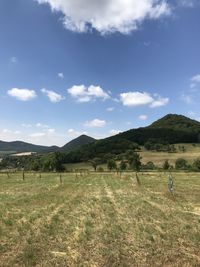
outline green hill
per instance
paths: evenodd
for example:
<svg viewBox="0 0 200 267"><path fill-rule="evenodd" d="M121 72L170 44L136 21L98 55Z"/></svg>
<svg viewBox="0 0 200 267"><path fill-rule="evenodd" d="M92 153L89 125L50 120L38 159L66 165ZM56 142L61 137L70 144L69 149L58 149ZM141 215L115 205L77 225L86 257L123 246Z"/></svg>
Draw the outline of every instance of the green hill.
<svg viewBox="0 0 200 267"><path fill-rule="evenodd" d="M166 144L195 143L199 143L200 129L200 124L199 122L183 116L174 114L170 114L155 122L149 126L141 128L135 129L130 130L108 138L97 141L87 145L81 147L77 150L67 154L67 162L78 162L87 160L95 157L106 158L113 154L117 155L125 152L130 149L138 149L137 144L141 146L147 142L151 140L155 143Z"/></svg>
<svg viewBox="0 0 200 267"><path fill-rule="evenodd" d="M186 117L182 115L170 114L169 114L164 117L158 120L149 126L148 128L162 128L173 129L179 131L179 130L183 131L196 132L200 132L200 122L197 121Z"/></svg>
<svg viewBox="0 0 200 267"><path fill-rule="evenodd" d="M46 153L53 152L59 148L55 146L53 146L49 147L45 146L36 145L20 141L16 141L10 142L0 141L0 151L4 151L4 152L8 151L17 152L15 153L25 152L29 152Z"/></svg>
<svg viewBox="0 0 200 267"><path fill-rule="evenodd" d="M74 139L59 149L61 151L70 151L76 149L77 149L82 146L93 142L96 141L95 139L86 135L82 135L78 137L79 138Z"/></svg>

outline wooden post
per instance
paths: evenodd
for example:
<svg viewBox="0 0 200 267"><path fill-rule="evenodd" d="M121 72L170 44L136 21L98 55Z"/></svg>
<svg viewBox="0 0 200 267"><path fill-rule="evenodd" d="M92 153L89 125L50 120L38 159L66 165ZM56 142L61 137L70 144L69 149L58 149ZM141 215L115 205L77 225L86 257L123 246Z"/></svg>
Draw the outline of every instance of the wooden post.
<svg viewBox="0 0 200 267"><path fill-rule="evenodd" d="M138 176L138 173L136 171L136 180L138 185L140 186L141 184L140 180Z"/></svg>
<svg viewBox="0 0 200 267"><path fill-rule="evenodd" d="M25 179L25 175L24 170L22 174L23 182Z"/></svg>
<svg viewBox="0 0 200 267"><path fill-rule="evenodd" d="M60 173L60 184L63 184L62 175Z"/></svg>

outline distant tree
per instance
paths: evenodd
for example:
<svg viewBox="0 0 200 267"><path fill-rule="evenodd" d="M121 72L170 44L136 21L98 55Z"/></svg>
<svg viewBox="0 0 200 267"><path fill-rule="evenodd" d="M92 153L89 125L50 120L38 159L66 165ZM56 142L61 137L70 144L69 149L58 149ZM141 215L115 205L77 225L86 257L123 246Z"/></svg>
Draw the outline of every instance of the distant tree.
<svg viewBox="0 0 200 267"><path fill-rule="evenodd" d="M165 160L164 164L163 165L163 169L166 170L170 169L170 165L168 160Z"/></svg>
<svg viewBox="0 0 200 267"><path fill-rule="evenodd" d="M117 165L115 161L113 159L109 159L111 160L108 160L107 165L108 170L111 170L109 171L116 169L117 169Z"/></svg>
<svg viewBox="0 0 200 267"><path fill-rule="evenodd" d="M188 164L186 160L182 158L178 158L180 159L177 159L175 163L175 167L176 169L180 169L184 170L188 168Z"/></svg>
<svg viewBox="0 0 200 267"><path fill-rule="evenodd" d="M156 167L152 161L150 161L146 163L146 168L150 170L154 170Z"/></svg>
<svg viewBox="0 0 200 267"><path fill-rule="evenodd" d="M127 169L127 165L126 161L121 160L123 161L120 162L120 166L119 167L121 171L123 171Z"/></svg>
<svg viewBox="0 0 200 267"><path fill-rule="evenodd" d="M98 166L100 163L101 162L99 158L94 158L93 160L89 160L89 162L92 166L94 169L94 171L96 171Z"/></svg>
<svg viewBox="0 0 200 267"><path fill-rule="evenodd" d="M134 152L130 154L129 153L128 161L131 169L137 171L139 171L141 167L142 163L141 165L141 158L139 154L135 152Z"/></svg>
<svg viewBox="0 0 200 267"><path fill-rule="evenodd" d="M196 171L200 171L200 159L196 159L196 161L195 159L192 165L192 169Z"/></svg>
<svg viewBox="0 0 200 267"><path fill-rule="evenodd" d="M104 168L102 167L98 167L97 170L99 172L104 172Z"/></svg>

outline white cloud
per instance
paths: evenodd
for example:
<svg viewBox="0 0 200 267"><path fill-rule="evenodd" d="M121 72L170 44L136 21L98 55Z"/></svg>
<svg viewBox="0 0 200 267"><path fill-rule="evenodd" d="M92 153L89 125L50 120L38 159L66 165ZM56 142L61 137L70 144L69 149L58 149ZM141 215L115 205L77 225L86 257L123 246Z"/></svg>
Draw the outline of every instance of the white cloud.
<svg viewBox="0 0 200 267"><path fill-rule="evenodd" d="M87 87L84 85L75 85L73 86L67 90L69 94L73 97L79 102L88 102L94 100L98 98L105 100L111 97L99 86L89 85L91 86Z"/></svg>
<svg viewBox="0 0 200 267"><path fill-rule="evenodd" d="M120 94L120 99L123 105L126 106L135 107L137 106L148 105L151 107L159 107L165 105L169 102L169 98L163 98L158 95L153 96L150 94L146 92L141 92L136 91L132 92L129 92Z"/></svg>
<svg viewBox="0 0 200 267"><path fill-rule="evenodd" d="M55 129L51 128L50 128L46 131L50 134L54 134L55 133Z"/></svg>
<svg viewBox="0 0 200 267"><path fill-rule="evenodd" d="M191 78L191 82L194 83L200 83L200 74L199 74L197 75L196 75Z"/></svg>
<svg viewBox="0 0 200 267"><path fill-rule="evenodd" d="M115 110L115 108L113 107L108 107L106 110L106 111L111 112Z"/></svg>
<svg viewBox="0 0 200 267"><path fill-rule="evenodd" d="M9 90L7 91L9 92L7 92L9 96L15 97L17 99L21 101L27 101L33 99L37 97L36 92L34 90L26 89L13 88Z"/></svg>
<svg viewBox="0 0 200 267"><path fill-rule="evenodd" d="M7 129L3 129L2 132L5 133L12 133L12 131Z"/></svg>
<svg viewBox="0 0 200 267"><path fill-rule="evenodd" d="M38 133L34 133L30 134L30 137L42 137L46 135L46 133L42 132L36 132Z"/></svg>
<svg viewBox="0 0 200 267"><path fill-rule="evenodd" d="M138 119L143 121L147 120L148 116L147 118L147 115L140 115L138 118Z"/></svg>
<svg viewBox="0 0 200 267"><path fill-rule="evenodd" d="M182 100L187 104L193 104L194 102L193 97L191 95L187 95L183 94L181 97Z"/></svg>
<svg viewBox="0 0 200 267"><path fill-rule="evenodd" d="M84 124L85 127L104 127L106 125L106 121L105 120L95 119L94 120L88 121L87 120Z"/></svg>
<svg viewBox="0 0 200 267"><path fill-rule="evenodd" d="M81 32L86 32L91 31L93 28L102 34L112 33L115 32L119 32L123 34L127 34L137 29L142 22L147 19L157 19L162 16L170 14L170 7L166 0L100 0L35 0L40 4L44 3L48 3L51 7L52 11L58 11L62 12L64 16L63 21L65 28L72 31Z"/></svg>
<svg viewBox="0 0 200 267"><path fill-rule="evenodd" d="M27 128L31 128L33 126L30 124L22 123L24 124L21 124L22 127Z"/></svg>
<svg viewBox="0 0 200 267"><path fill-rule="evenodd" d="M180 6L187 7L194 7L197 3L198 5L198 1L200 0L179 0L178 3Z"/></svg>
<svg viewBox="0 0 200 267"><path fill-rule="evenodd" d="M64 79L64 75L61 71L59 74L58 72L58 76L60 79Z"/></svg>
<svg viewBox="0 0 200 267"><path fill-rule="evenodd" d="M158 99L154 99L154 100L150 106L152 108L164 106L168 104L169 102L169 98L163 98L159 96L158 95Z"/></svg>
<svg viewBox="0 0 200 267"><path fill-rule="evenodd" d="M146 105L152 103L154 99L153 99L149 93L143 92L126 92L128 93L124 93L120 94L120 99L124 106L135 106Z"/></svg>
<svg viewBox="0 0 200 267"><path fill-rule="evenodd" d="M85 134L85 135L88 133L84 131L84 132L77 131L73 129L69 129L67 132L67 135L71 138L75 138L81 135Z"/></svg>
<svg viewBox="0 0 200 267"><path fill-rule="evenodd" d="M116 135L120 133L121 132L123 131L113 129L112 131L111 129L109 133L112 135Z"/></svg>
<svg viewBox="0 0 200 267"><path fill-rule="evenodd" d="M39 122L39 123L36 124L36 127L39 128L45 128L43 129L48 128L49 128L49 126L45 124L43 124Z"/></svg>
<svg viewBox="0 0 200 267"><path fill-rule="evenodd" d="M44 87L42 90L41 88L42 93L44 93L49 99L52 103L56 103L61 101L65 99L63 96L53 91L45 89Z"/></svg>

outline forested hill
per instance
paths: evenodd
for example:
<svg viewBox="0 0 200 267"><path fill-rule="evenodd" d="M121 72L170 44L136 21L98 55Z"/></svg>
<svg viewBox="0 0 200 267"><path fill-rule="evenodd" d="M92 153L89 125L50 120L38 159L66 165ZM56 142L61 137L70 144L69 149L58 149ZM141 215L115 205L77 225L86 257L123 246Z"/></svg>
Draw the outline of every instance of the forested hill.
<svg viewBox="0 0 200 267"><path fill-rule="evenodd" d="M36 145L20 141L16 141L10 142L0 141L0 151L16 152L17 153L24 152L28 152L47 153L59 151L69 151L74 150L82 146L83 145L85 145L95 141L95 139L91 137L84 135L82 135L77 138L69 142L62 147L54 146L47 147L49 146L44 146Z"/></svg>
<svg viewBox="0 0 200 267"><path fill-rule="evenodd" d="M110 154L120 154L125 152L130 149L138 149L138 145L145 145L145 143L150 142L161 144L167 144L190 143L198 143L200 139L200 124L199 122L183 116L174 114L169 114L155 122L149 126L141 128L135 129L130 130L111 137L93 142L90 144L83 146L77 150L67 154L68 161L74 162L87 160L96 157L106 157Z"/></svg>
<svg viewBox="0 0 200 267"><path fill-rule="evenodd" d="M78 148L82 146L93 142L96 141L95 139L86 135L83 135L79 136L80 137L74 139L62 147L61 146L60 151L70 151Z"/></svg>
<svg viewBox="0 0 200 267"><path fill-rule="evenodd" d="M148 128L164 128L177 130L186 131L196 132L200 132L200 122L196 121L197 120L190 119L184 116L180 115L173 114L169 114L164 117L158 120L149 126Z"/></svg>
<svg viewBox="0 0 200 267"><path fill-rule="evenodd" d="M20 141L16 141L10 142L0 141L0 151L12 151L17 153L18 152L32 152L43 153L47 153L55 151L59 148L55 146L53 146L49 147L37 145L32 144Z"/></svg>

